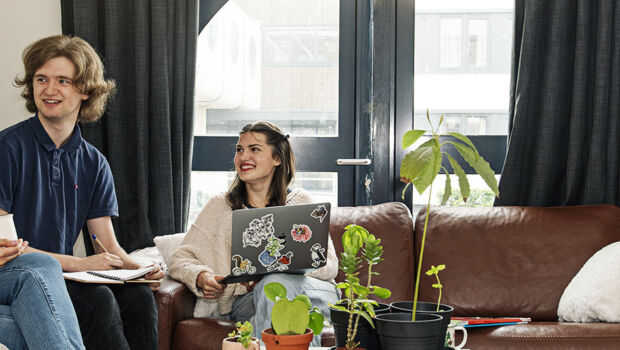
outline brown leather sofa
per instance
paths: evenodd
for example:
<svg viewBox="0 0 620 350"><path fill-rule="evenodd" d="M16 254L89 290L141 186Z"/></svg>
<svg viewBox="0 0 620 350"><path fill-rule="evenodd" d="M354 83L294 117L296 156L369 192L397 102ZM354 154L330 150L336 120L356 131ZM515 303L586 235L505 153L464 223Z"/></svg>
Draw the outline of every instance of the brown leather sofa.
<svg viewBox="0 0 620 350"><path fill-rule="evenodd" d="M445 263L448 267L439 275L444 286L442 302L453 306L455 316L521 316L533 318L530 324L495 327L469 328L467 348L478 350L497 349L543 349L547 350L564 349L620 349L620 323L562 323L557 321L558 304L565 288L587 260L601 248L620 239L620 207L607 205L554 208L512 207L451 209L447 208L432 208L429 220L426 246L424 252L424 267ZM421 300L436 300L437 293L429 283L422 283L420 293ZM417 253L419 249L424 216L422 211L415 223Z"/></svg>
<svg viewBox="0 0 620 350"><path fill-rule="evenodd" d="M393 293L390 301L411 299L413 292L414 265L413 258L413 224L411 215L407 207L401 203L386 203L367 207L339 207L332 210L330 225L330 232L339 256L342 250L340 236L346 226L355 223L364 227L382 239L386 260L372 270L380 273L372 284L389 287ZM221 349L221 341L234 327L232 322L205 318L193 318L194 296L183 284L167 277L156 295L159 312L159 350ZM323 331L322 342L324 346L334 345L333 331L330 327ZM336 280L344 280L341 271Z"/></svg>
<svg viewBox="0 0 620 350"><path fill-rule="evenodd" d="M469 329L467 348L474 350L499 349L620 349L620 324L585 324L557 322L557 306L563 290L589 257L607 244L620 240L620 208L607 205L592 206L553 208L513 207L485 208L433 208L430 215L423 271L431 265L446 264L447 268L440 275L444 287L442 303L454 306L456 316L517 316L532 317L533 323L522 325ZM423 225L424 209L417 217L414 234L412 219L408 209L401 203L387 203L372 206L333 208L330 229L338 254L341 250L340 234L349 223L358 223L383 240L385 261L373 269L381 274L372 283L392 289L391 301L412 299L417 257L413 252L418 253ZM202 318L192 318L194 297L184 285L167 278L156 296L159 309L160 349L220 349L221 340L233 327L232 322ZM437 297L429 276L423 275L419 300L434 301ZM323 345L333 345L333 334L330 329L323 332Z"/></svg>

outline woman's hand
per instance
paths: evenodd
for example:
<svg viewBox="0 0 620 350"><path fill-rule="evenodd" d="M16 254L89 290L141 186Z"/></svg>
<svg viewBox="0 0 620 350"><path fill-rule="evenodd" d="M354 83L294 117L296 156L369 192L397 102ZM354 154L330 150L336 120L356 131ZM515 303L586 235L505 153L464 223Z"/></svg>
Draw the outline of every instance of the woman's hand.
<svg viewBox="0 0 620 350"><path fill-rule="evenodd" d="M203 290L203 294L204 298L209 299L215 299L219 297L223 291L225 286L217 283L226 276L213 275L203 270L198 276L196 282L197 287Z"/></svg>
<svg viewBox="0 0 620 350"><path fill-rule="evenodd" d="M151 272L143 277L146 279L151 280L158 280L163 278L164 277L164 273L161 269L159 265L156 265L155 269ZM156 282L158 283L149 283L149 286L152 291L157 291L162 283Z"/></svg>
<svg viewBox="0 0 620 350"><path fill-rule="evenodd" d="M28 241L23 241L23 239L16 240L12 240L4 239L0 238L0 268L12 260L23 254L28 246Z"/></svg>

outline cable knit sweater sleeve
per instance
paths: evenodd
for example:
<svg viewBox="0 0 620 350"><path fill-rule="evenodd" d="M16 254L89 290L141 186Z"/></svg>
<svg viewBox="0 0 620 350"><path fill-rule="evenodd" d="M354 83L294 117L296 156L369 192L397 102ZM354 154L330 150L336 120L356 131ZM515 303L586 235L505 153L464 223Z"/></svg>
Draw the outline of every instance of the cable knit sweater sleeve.
<svg viewBox="0 0 620 350"><path fill-rule="evenodd" d="M185 283L192 292L199 297L203 296L196 286L196 280L199 274L204 271L216 275L228 275L230 267L230 259L229 255L232 211L225 202L224 195L222 194L210 199L204 207L184 238L179 248L173 253L169 272L172 277Z"/></svg>

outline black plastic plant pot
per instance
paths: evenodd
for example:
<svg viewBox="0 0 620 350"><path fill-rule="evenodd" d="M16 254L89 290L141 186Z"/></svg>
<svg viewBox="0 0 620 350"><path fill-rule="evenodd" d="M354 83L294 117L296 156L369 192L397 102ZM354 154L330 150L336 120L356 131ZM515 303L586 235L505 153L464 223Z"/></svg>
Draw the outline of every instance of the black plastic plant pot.
<svg viewBox="0 0 620 350"><path fill-rule="evenodd" d="M437 349L444 350L445 336L447 329L450 322L453 311L453 307L441 303L437 312L437 304L430 302L418 302L417 305L416 313L435 314L442 316L441 329L438 335L438 340L439 344ZM390 304L393 310L400 312L411 312L413 303L412 301L398 301Z"/></svg>
<svg viewBox="0 0 620 350"><path fill-rule="evenodd" d="M406 313L402 312L394 312L386 314L378 315L375 320L377 332L379 336L380 343L382 350L400 350L405 349L428 350L437 350L439 345L438 336L440 332L442 317L436 314L416 313L416 321L412 321L411 312Z"/></svg>
<svg viewBox="0 0 620 350"><path fill-rule="evenodd" d="M381 350L381 349L375 327L374 329L362 316L359 321L357 330L355 340L359 342L359 347L369 350ZM331 308L330 309L330 316L334 331L336 347L344 347L346 342L349 317L349 313ZM378 302L379 306L375 306L374 310L377 315L391 312L390 311L390 305Z"/></svg>

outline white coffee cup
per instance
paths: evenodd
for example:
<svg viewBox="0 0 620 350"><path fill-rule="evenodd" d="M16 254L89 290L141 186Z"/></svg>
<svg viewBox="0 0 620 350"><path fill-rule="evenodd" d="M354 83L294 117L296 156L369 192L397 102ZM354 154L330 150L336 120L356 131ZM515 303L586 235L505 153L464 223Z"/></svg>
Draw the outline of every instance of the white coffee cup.
<svg viewBox="0 0 620 350"><path fill-rule="evenodd" d="M467 330L463 326L459 326L459 321L451 321L447 329L445 341L445 346L453 347L458 350L463 348L467 341ZM459 345L455 345L455 335L456 331L463 331L463 339Z"/></svg>
<svg viewBox="0 0 620 350"><path fill-rule="evenodd" d="M7 214L5 215L0 215L0 238L11 240L17 240L18 236L15 228L13 218L13 214Z"/></svg>

